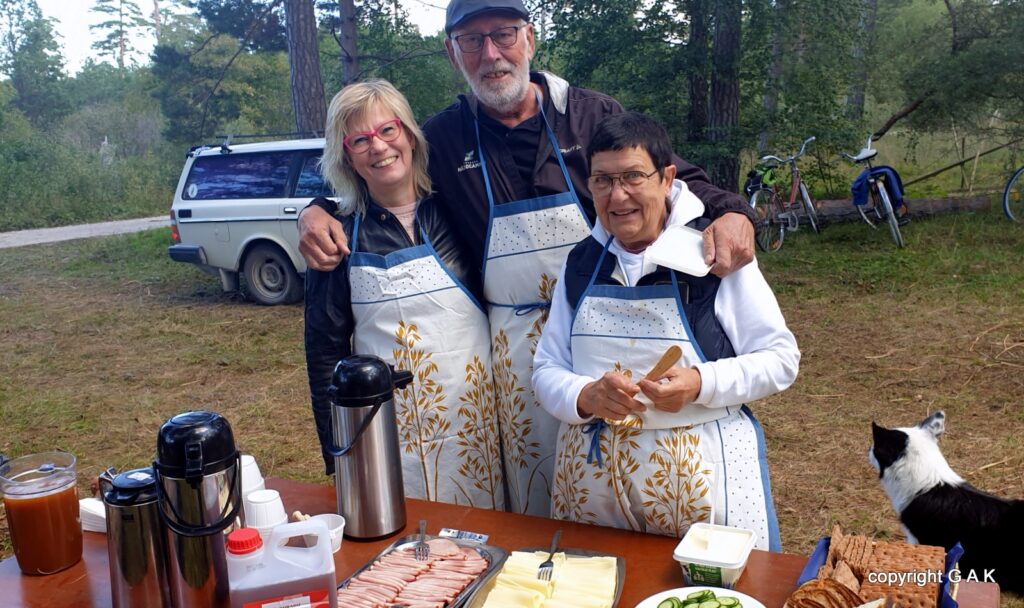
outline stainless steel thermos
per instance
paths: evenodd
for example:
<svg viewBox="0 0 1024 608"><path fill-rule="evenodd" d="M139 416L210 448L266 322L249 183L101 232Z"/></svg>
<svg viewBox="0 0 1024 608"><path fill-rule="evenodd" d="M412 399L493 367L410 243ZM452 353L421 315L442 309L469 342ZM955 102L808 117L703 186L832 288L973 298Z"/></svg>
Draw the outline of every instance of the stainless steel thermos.
<svg viewBox="0 0 1024 608"><path fill-rule="evenodd" d="M331 450L335 460L335 481L338 512L346 519L345 536L362 539L386 536L404 528L406 519L401 459L393 396L394 390L404 388L412 379L411 372L394 369L378 357L366 355L353 355L340 360L334 370L330 392L332 407L332 432L334 445Z"/></svg>
<svg viewBox="0 0 1024 608"><path fill-rule="evenodd" d="M111 583L111 596L114 608L170 608L172 604L168 583L165 529L159 515L157 484L151 468L140 468L115 475L109 471L99 477L106 516L108 549Z"/></svg>
<svg viewBox="0 0 1024 608"><path fill-rule="evenodd" d="M231 428L226 419L214 412L193 411L178 415L165 422L158 434L156 459L154 463L161 518L167 528L169 564L169 585L174 606L180 608L228 606L229 589L225 552L225 534L232 530L242 508L240 453L236 448Z"/></svg>

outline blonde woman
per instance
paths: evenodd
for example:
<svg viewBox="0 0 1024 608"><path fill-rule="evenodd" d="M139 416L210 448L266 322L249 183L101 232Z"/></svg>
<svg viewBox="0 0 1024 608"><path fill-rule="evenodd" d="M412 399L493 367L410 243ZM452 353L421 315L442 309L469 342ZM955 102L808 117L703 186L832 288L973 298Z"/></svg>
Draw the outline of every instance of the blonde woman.
<svg viewBox="0 0 1024 608"><path fill-rule="evenodd" d="M330 404L326 394L336 362L349 354L373 354L413 374L413 383L396 394L396 414L402 448L405 491L408 497L487 508L504 508L497 420L490 374L490 339L487 319L479 300L479 272L472 268L460 245L430 200L431 183L427 173L427 144L405 97L385 80L373 80L347 86L334 97L328 111L322 172L340 199L338 215L352 251L344 263L331 272L306 271L305 346L314 417L328 474L335 468L330 452Z"/></svg>

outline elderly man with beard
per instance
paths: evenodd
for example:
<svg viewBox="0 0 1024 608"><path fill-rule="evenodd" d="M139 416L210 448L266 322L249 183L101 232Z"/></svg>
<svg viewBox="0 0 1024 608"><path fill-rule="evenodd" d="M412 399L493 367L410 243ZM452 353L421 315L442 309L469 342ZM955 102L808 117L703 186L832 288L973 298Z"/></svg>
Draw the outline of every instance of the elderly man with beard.
<svg viewBox="0 0 1024 608"><path fill-rule="evenodd" d="M535 50L534 32L522 0L452 0L447 9L445 45L452 65L464 75L472 91L427 121L422 128L430 145L428 170L435 189L432 196L474 260L479 260L492 337L492 371L496 401L494 414L498 419L508 491L507 504L513 512L549 516L553 457L558 421L536 404L531 385L532 362L559 272L571 248L588 234L596 213L587 185L589 167L584 152L591 133L604 117L624 111L619 102L601 93L573 86L555 75L528 69ZM677 175L703 203L712 222L705 232L705 256L716 275L725 276L753 259L753 215L743 198L711 185L703 171L675 156ZM321 199L316 206L307 207L299 218L300 250L311 268L333 269L349 251L340 223L328 214L337 212Z"/></svg>

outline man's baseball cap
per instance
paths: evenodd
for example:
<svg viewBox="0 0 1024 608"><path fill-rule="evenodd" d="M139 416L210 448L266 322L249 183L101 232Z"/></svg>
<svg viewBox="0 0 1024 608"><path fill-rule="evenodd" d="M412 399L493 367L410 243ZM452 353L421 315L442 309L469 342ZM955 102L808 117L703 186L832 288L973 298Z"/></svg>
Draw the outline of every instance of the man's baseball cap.
<svg viewBox="0 0 1024 608"><path fill-rule="evenodd" d="M525 20L529 20L529 13L521 0L452 0L447 7L445 27L446 34L450 34L453 29L463 22L485 13L492 12L507 12L515 14Z"/></svg>

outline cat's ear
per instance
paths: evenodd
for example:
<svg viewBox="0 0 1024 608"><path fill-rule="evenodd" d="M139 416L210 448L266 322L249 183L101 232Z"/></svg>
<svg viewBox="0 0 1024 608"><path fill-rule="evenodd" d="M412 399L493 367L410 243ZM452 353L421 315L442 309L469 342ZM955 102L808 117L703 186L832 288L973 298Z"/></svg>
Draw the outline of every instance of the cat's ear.
<svg viewBox="0 0 1024 608"><path fill-rule="evenodd" d="M940 410L935 412L920 422L917 426L931 434L936 440L945 432L945 423L944 425L945 416L943 411Z"/></svg>

